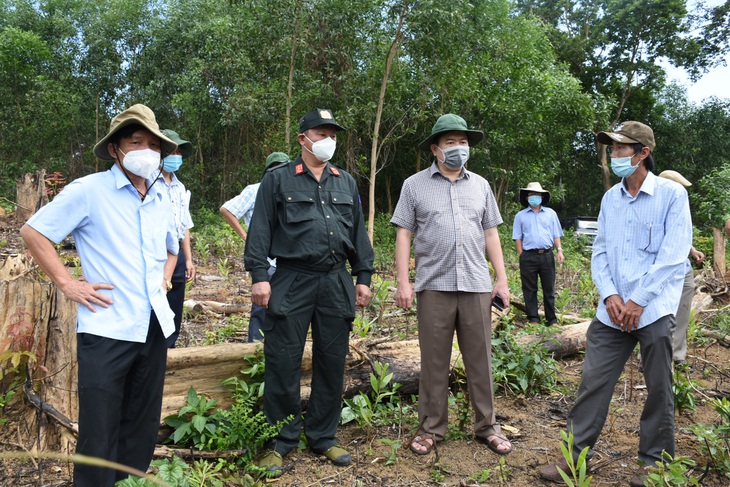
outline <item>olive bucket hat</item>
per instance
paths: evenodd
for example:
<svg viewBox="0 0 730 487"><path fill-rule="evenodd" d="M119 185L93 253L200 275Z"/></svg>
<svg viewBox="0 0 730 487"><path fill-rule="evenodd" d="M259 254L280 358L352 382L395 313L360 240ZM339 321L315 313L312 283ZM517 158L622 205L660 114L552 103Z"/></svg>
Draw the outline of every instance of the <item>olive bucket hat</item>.
<svg viewBox="0 0 730 487"><path fill-rule="evenodd" d="M265 171L273 166L283 163L287 162L291 159L289 157L286 153L280 152L273 152L267 156L265 166Z"/></svg>
<svg viewBox="0 0 730 487"><path fill-rule="evenodd" d="M653 152L656 146L653 130L647 125L640 122L632 121L627 121L620 124L612 131L604 131L597 134L596 138L599 143L606 145L611 145L613 141L624 144L629 144L640 143L648 148Z"/></svg>
<svg viewBox="0 0 730 487"><path fill-rule="evenodd" d="M483 131L468 129L466 122L462 117L454 114L446 114L439 117L432 129L430 136L428 137L418 145L418 148L425 151L429 151L431 143L436 143L436 139L442 134L446 132L457 131L465 132L467 136L470 146L478 144L484 137Z"/></svg>
<svg viewBox="0 0 730 487"><path fill-rule="evenodd" d="M161 140L162 157L168 155L175 151L177 144L164 135L160 130L152 110L146 106L141 104L135 104L114 117L111 121L110 128L108 134L97 143L94 148L94 154L99 159L111 161L115 160L108 150L108 145L111 140L113 135L121 129L132 124L140 124Z"/></svg>
<svg viewBox="0 0 730 487"><path fill-rule="evenodd" d="M160 132L171 140L177 144L177 146L181 153L182 157L186 158L192 155L193 151L193 147L192 143L181 138L177 132L173 130L169 129L164 129Z"/></svg>

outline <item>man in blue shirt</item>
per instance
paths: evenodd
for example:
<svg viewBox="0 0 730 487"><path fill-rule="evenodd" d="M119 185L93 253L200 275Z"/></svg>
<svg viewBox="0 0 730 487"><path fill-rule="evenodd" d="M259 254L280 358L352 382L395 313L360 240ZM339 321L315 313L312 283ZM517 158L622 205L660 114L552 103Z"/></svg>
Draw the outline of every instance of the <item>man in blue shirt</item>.
<svg viewBox="0 0 730 487"><path fill-rule="evenodd" d="M686 257L691 249L692 227L687 194L681 184L653 175L655 142L652 128L638 122L628 121L621 124L612 132L600 132L597 136L598 143L611 146L611 169L622 180L603 195L599 217L598 232L593 248L592 275L600 296L597 313L587 332L586 352L581 382L575 404L568 416L567 429L574 434L574 460L583 448L589 447L589 457L604 425L615 385L636 344L640 343L648 397L640 420L639 469L629 482L633 486L642 486L647 474L645 467L662 460L662 451L675 455L674 422L674 401L672 389L672 329L684 281ZM540 476L548 480L563 482L557 468L567 472L567 462L562 459L541 469Z"/></svg>
<svg viewBox="0 0 730 487"><path fill-rule="evenodd" d="M515 215L513 230L513 236L518 254L523 294L529 323L539 323L537 286L539 277L542 286L545 317L548 326L557 323L554 292L555 276L555 257L553 253L553 246L557 251L557 262L562 265L564 258L561 242L563 234L557 214L551 209L546 207L550 200L550 193L542 188L539 182L530 182L526 188L520 188L520 202L526 208Z"/></svg>
<svg viewBox="0 0 730 487"><path fill-rule="evenodd" d="M175 151L177 145L161 133L153 113L147 106L137 104L112 119L109 132L94 148L94 155L103 160L115 161L111 169L75 180L29 220L20 232L36 262L68 299L78 303L77 336L79 431L76 453L106 459L146 471L152 458L159 428L167 349L166 338L175 331L173 316L165 294L175 266L179 243L174 235L169 200L147 179L160 165L161 157ZM74 470L74 486L79 487L111 486L128 475L114 470L78 464ZM69 234L73 235L83 270L84 280L74 279L60 260L53 243L59 243Z"/></svg>

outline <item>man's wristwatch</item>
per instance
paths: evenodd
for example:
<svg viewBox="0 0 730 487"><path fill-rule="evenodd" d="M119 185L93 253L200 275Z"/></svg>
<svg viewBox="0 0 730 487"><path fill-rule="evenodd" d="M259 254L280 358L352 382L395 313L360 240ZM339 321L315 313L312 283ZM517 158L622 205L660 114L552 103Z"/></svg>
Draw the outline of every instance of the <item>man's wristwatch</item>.
<svg viewBox="0 0 730 487"><path fill-rule="evenodd" d="M164 280L165 282L167 291L169 291L172 289L173 285L171 281L171 280L165 278Z"/></svg>
<svg viewBox="0 0 730 487"><path fill-rule="evenodd" d="M557 247L557 251L559 252L563 250L562 247Z"/></svg>

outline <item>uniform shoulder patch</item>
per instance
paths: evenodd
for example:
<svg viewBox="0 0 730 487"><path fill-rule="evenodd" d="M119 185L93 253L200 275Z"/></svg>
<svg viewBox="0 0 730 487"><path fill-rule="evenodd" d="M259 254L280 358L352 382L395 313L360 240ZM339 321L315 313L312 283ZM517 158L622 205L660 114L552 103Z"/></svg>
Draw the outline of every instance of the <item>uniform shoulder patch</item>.
<svg viewBox="0 0 730 487"><path fill-rule="evenodd" d="M303 163L302 163L295 165L295 174L299 175L300 174L304 173L304 167Z"/></svg>
<svg viewBox="0 0 730 487"><path fill-rule="evenodd" d="M334 166L330 165L330 170L332 174L339 177L341 174L339 170Z"/></svg>

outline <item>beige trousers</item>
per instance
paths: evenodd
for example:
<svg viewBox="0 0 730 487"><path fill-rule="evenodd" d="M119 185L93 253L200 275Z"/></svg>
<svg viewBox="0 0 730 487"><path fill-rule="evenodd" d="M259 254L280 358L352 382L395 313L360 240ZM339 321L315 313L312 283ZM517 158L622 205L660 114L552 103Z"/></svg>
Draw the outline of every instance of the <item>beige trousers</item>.
<svg viewBox="0 0 730 487"><path fill-rule="evenodd" d="M443 440L447 430L450 362L454 332L456 333L466 372L469 395L475 414L474 432L476 436L483 438L500 433L500 426L496 424L491 366L491 293L444 292L427 290L417 293L417 307L421 368L418 405L419 420L423 425L420 432L432 434L438 442Z"/></svg>

